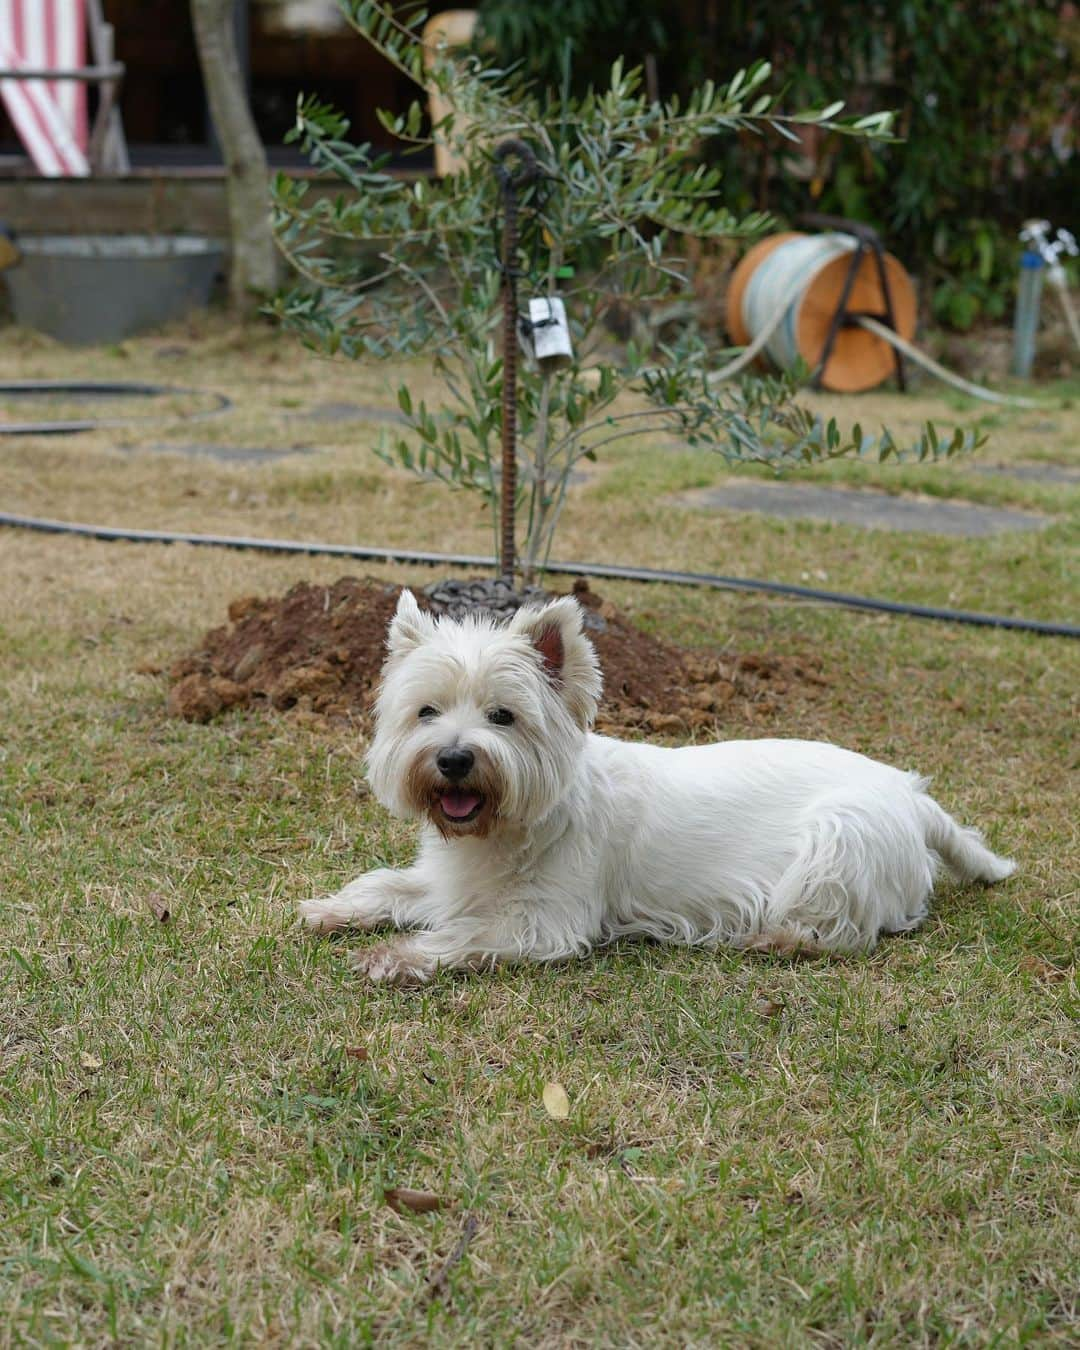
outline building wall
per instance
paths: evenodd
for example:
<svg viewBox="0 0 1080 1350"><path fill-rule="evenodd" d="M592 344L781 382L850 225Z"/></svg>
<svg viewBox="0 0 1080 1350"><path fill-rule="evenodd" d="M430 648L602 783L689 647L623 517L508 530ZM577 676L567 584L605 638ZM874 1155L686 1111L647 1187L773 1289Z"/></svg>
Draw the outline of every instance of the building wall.
<svg viewBox="0 0 1080 1350"><path fill-rule="evenodd" d="M292 124L298 93L315 94L349 116L354 138L383 146L387 139L375 115L380 106L402 111L416 95L416 89L346 24L333 0L246 0L239 28L248 54L252 109L271 158L288 163L291 154L282 147L285 133ZM169 166L218 162L199 69L188 0L102 0L106 19L115 27L116 56L128 68L121 91L121 107L127 136L136 164ZM0 144L5 154L20 153L13 131L0 106Z"/></svg>

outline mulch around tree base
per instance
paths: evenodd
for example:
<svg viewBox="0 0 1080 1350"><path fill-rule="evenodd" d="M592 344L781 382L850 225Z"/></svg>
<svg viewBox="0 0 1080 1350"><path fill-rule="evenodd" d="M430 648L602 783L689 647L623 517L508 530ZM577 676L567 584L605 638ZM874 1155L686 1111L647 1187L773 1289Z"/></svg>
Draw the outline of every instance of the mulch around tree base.
<svg viewBox="0 0 1080 1350"><path fill-rule="evenodd" d="M190 721L206 722L230 708L267 704L280 711L297 710L332 718L367 722L385 653L386 634L401 588L372 578L343 577L329 587L300 582L281 597L242 597L228 605L228 624L210 630L196 649L175 662L170 672L169 713ZM597 728L614 734L638 731L674 735L765 720L775 711L786 691L825 683L813 662L686 650L642 632L581 580L573 591L588 611L586 629L597 650L604 675L604 695ZM420 605L433 609L432 602L420 594Z"/></svg>

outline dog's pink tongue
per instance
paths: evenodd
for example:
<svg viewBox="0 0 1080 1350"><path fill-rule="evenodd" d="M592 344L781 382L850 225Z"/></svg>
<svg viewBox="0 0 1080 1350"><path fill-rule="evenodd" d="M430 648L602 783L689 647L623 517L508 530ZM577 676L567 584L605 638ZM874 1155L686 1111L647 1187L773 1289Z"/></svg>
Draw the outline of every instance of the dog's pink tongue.
<svg viewBox="0 0 1080 1350"><path fill-rule="evenodd" d="M476 794L462 789L451 789L441 794L441 802L443 811L448 817L456 819L464 818L470 815L480 803L481 798Z"/></svg>

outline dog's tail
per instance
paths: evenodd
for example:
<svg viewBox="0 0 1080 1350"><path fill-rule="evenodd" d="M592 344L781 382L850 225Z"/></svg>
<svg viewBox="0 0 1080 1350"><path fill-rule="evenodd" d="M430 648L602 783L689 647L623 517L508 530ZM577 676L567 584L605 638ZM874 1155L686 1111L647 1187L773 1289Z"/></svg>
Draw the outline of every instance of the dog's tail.
<svg viewBox="0 0 1080 1350"><path fill-rule="evenodd" d="M966 881L998 882L1010 876L1016 869L1015 861L996 855L986 846L981 833L974 828L962 827L927 794L920 791L917 798L919 811L922 818L927 846L939 855L947 868L956 879Z"/></svg>

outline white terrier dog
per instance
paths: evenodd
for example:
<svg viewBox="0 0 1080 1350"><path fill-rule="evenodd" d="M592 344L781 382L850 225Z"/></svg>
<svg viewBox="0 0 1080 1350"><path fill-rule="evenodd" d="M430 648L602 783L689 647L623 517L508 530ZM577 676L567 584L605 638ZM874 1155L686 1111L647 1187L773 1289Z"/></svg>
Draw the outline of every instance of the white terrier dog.
<svg viewBox="0 0 1080 1350"><path fill-rule="evenodd" d="M419 930L402 939L361 950L353 962L374 980L400 984L422 983L442 967L477 968L520 959L547 961L579 956L618 935L781 951L850 952L872 950L880 934L908 931L923 921L939 862L960 880L998 881L1013 873L1014 863L989 852L977 831L960 827L926 792L924 779L825 743L763 739L675 749L619 741L590 733L602 685L595 652L581 629L581 611L572 597L517 612L507 626L481 619L435 621L404 591L391 624L368 769L375 796L394 814L424 821L419 857L410 869L369 871L336 894L303 903L303 919L318 930L391 924Z"/></svg>

